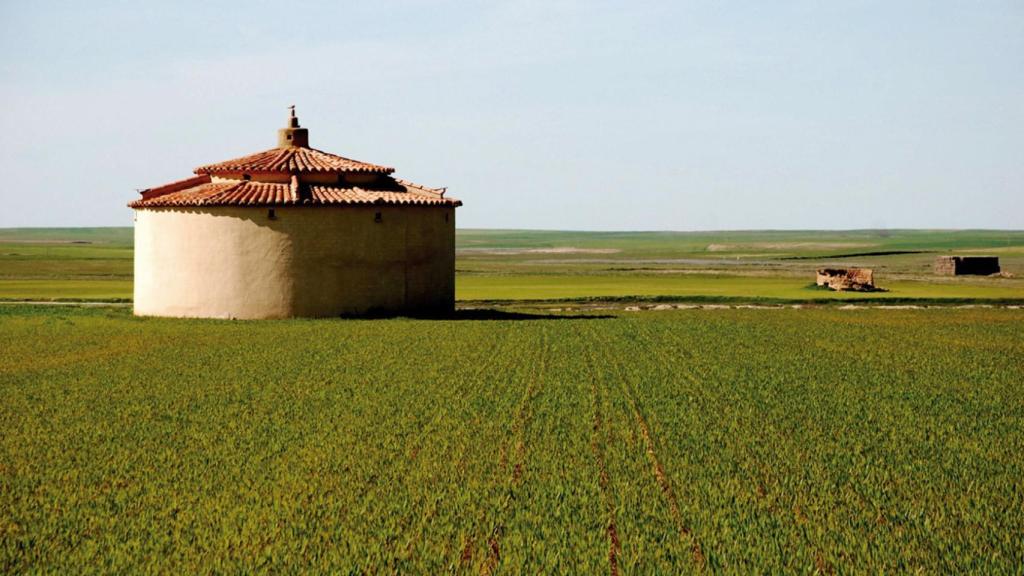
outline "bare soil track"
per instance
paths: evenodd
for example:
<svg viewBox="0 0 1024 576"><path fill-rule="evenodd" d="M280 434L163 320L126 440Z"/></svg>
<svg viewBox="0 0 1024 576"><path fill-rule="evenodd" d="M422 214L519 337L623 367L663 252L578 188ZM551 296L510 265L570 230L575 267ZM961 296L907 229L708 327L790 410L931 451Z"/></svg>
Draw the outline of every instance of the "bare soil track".
<svg viewBox="0 0 1024 576"><path fill-rule="evenodd" d="M412 437L408 444L407 452L409 463L415 462L428 439L432 438L437 431L438 424L442 421L444 415L449 411L449 407L442 402L433 414L433 418L423 420L420 432ZM502 357L499 351L506 340L500 339L494 339L490 345L487 353L483 355L484 361L479 364L469 381L474 382L479 381L495 363L495 359ZM419 542L419 534L414 534L409 540L404 550L406 557L412 557ZM428 520L436 516L438 509L436 500L432 500L428 504L424 519ZM471 545L467 545L462 551L460 557L460 566L471 560L472 549Z"/></svg>
<svg viewBox="0 0 1024 576"><path fill-rule="evenodd" d="M528 384L514 419L508 443L502 447L500 457L500 468L507 474L506 491L500 507L496 512L494 524L487 538L487 556L479 572L483 575L491 575L497 569L501 554L501 539L506 528L507 516L515 499L525 471L527 452L526 433L533 416L533 401L540 391L547 363L548 347L546 342L541 346L542 351L539 361L533 364ZM546 333L541 336L546 340Z"/></svg>
<svg viewBox="0 0 1024 576"><path fill-rule="evenodd" d="M690 548L693 561L699 570L706 568L706 559L700 543L683 519L671 480L658 456L656 443L638 400L639 394L634 385L630 382L620 355L607 353L606 357L612 359L621 391L628 405L643 442L646 455L649 461L654 478L660 489L669 513L681 539L690 542Z"/></svg>
<svg viewBox="0 0 1024 576"><path fill-rule="evenodd" d="M619 573L618 558L621 552L621 545L616 522L614 498L611 493L609 474L605 454L605 444L611 440L611 430L603 415L603 406L605 402L605 397L603 391L593 370L594 360L592 350L588 350L588 366L590 366L590 374L592 409L592 426L591 447L598 474L598 482L602 499L607 515L606 530L608 541L608 558L610 575L615 576Z"/></svg>

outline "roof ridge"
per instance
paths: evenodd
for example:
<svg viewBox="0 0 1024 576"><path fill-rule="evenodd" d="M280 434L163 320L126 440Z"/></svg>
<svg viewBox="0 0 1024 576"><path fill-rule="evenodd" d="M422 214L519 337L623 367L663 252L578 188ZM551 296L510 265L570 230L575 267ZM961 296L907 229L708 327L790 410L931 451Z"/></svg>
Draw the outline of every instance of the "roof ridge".
<svg viewBox="0 0 1024 576"><path fill-rule="evenodd" d="M430 193L436 194L440 197L444 197L448 187L438 188L434 188L419 184L399 178L393 177L392 179L404 186L411 187Z"/></svg>
<svg viewBox="0 0 1024 576"><path fill-rule="evenodd" d="M157 187L145 189L141 191L142 199L146 200L186 189L195 187L202 184L209 183L211 180L210 176L205 174L190 177L173 182Z"/></svg>

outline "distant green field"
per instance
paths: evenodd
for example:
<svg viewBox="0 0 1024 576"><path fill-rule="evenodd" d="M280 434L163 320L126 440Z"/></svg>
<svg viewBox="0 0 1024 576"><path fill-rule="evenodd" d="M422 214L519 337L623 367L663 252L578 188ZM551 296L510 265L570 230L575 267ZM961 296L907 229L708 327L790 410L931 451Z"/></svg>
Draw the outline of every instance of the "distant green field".
<svg viewBox="0 0 1024 576"><path fill-rule="evenodd" d="M684 299L820 300L857 300L865 297L854 293L837 295L807 290L816 268L824 266L866 266L875 269L877 282L889 292L872 294L872 298L1024 300L1024 231L874 231L603 232L459 230L457 234L457 298L463 301L572 299L579 298L674 297ZM95 229L0 229L0 300L131 300L132 238L130 228L99 228ZM947 253L998 255L1009 278L936 278L930 270L935 256Z"/></svg>
<svg viewBox="0 0 1024 576"><path fill-rule="evenodd" d="M531 573L843 573L1015 573L1024 565L1024 309L865 310L696 310L569 318L487 311L462 313L450 320L199 321L133 318L128 310L4 305L0 315L0 573Z"/></svg>
<svg viewBox="0 0 1024 576"><path fill-rule="evenodd" d="M129 227L73 227L69 228L0 228L0 244L7 242L40 242L45 243L86 242L103 245L130 246L133 240L133 229Z"/></svg>
<svg viewBox="0 0 1024 576"><path fill-rule="evenodd" d="M51 229L0 229L0 300L130 300L132 296L132 230L128 228L55 228Z"/></svg>
<svg viewBox="0 0 1024 576"><path fill-rule="evenodd" d="M92 301L130 301L132 297L132 280L44 280L40 279L28 280L17 280L0 280L0 300L29 301L67 300Z"/></svg>
<svg viewBox="0 0 1024 576"><path fill-rule="evenodd" d="M759 252L784 252L828 254L875 251L914 250L959 250L963 249L1024 246L1024 231L980 230L852 230L846 231L820 230L657 232L606 232L460 229L458 240L459 247L499 248L527 248L569 246L593 248L619 248L633 253L696 252L706 251L709 246L717 246L717 251L727 253L753 249Z"/></svg>
<svg viewBox="0 0 1024 576"><path fill-rule="evenodd" d="M997 285L962 283L943 284L911 281L893 281L885 284L886 292L856 293L841 293L810 288L806 280L789 277L772 277L709 275L690 274L667 276L637 275L581 275L569 276L547 275L482 276L466 275L458 278L456 295L459 300L541 300L610 297L614 298L663 296L684 299L705 296L732 299L808 300L919 299L1024 299L1024 285L1018 282Z"/></svg>
<svg viewBox="0 0 1024 576"><path fill-rule="evenodd" d="M887 299L1024 300L1024 286L1017 282L1002 285L942 284L907 281L886 283L886 292L860 293L840 293L810 289L805 281L789 278L717 276L713 275L655 276L594 276L590 275L556 276L523 275L509 276L460 275L457 282L457 300L464 301L545 300L641 297L677 297L681 300L699 297L733 299L810 301L817 300L853 301L867 299ZM17 300L57 300L130 301L132 297L132 284L130 280L2 280L0 284L0 299Z"/></svg>

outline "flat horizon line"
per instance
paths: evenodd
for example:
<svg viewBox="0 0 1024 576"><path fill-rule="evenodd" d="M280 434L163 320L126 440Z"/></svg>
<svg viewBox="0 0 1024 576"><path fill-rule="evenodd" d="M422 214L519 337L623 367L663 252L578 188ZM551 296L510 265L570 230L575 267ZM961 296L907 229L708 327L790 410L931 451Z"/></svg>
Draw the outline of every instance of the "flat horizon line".
<svg viewBox="0 0 1024 576"><path fill-rule="evenodd" d="M519 228L456 227L456 231L495 232L558 232L607 234L641 233L686 234L715 233L743 233L762 232L777 233L812 232L872 232L876 233L897 232L994 232L1023 233L1024 229L1006 228L979 228L975 227L961 228L746 228L724 229L613 229L602 230L565 228L567 229L541 228ZM25 226L0 227L0 231L36 230L131 229L135 226Z"/></svg>

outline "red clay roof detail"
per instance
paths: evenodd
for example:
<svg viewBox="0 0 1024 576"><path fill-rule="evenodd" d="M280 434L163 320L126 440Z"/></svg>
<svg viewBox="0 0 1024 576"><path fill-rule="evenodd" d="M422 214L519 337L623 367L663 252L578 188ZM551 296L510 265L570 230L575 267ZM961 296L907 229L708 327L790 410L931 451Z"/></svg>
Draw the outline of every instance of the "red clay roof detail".
<svg viewBox="0 0 1024 576"><path fill-rule="evenodd" d="M289 183L271 183L241 180L229 182L206 182L187 188L148 197L143 193L144 197L129 204L133 208L205 206L320 205L446 205L454 207L461 206L461 201L444 197L443 191L417 185L410 182L389 179L372 187L337 185L306 185L299 183L296 177Z"/></svg>
<svg viewBox="0 0 1024 576"><path fill-rule="evenodd" d="M208 183L212 180L209 175L200 175L188 178L157 187L140 191L144 200L148 200L163 195L194 187L200 184Z"/></svg>
<svg viewBox="0 0 1024 576"><path fill-rule="evenodd" d="M367 172L387 174L394 172L394 168L354 160L307 147L291 147L287 148L276 148L239 158L218 163L201 166L195 169L195 174L214 174L243 172L264 173L312 173L335 172Z"/></svg>

